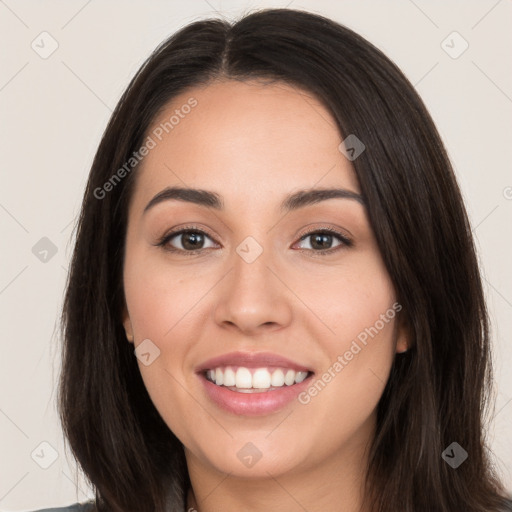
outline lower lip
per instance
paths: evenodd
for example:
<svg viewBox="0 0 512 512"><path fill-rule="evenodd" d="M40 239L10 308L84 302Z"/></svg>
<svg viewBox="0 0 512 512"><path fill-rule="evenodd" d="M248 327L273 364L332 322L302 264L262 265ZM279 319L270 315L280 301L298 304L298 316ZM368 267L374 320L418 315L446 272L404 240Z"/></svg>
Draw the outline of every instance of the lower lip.
<svg viewBox="0 0 512 512"><path fill-rule="evenodd" d="M232 391L224 386L218 386L210 381L202 374L198 374L199 377L209 398L224 410L238 415L255 416L267 414L277 411L283 408L295 399L303 391L310 385L311 378L313 374L300 383L264 392L256 392L248 393Z"/></svg>

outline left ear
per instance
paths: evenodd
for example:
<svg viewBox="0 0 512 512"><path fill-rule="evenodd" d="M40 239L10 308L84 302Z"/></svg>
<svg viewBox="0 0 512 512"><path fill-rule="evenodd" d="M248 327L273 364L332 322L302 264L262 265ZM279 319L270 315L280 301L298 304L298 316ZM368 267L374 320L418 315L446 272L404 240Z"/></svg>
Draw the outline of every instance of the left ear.
<svg viewBox="0 0 512 512"><path fill-rule="evenodd" d="M412 333L410 328L410 324L405 313L401 311L397 313L396 320L396 345L395 349L396 353L403 353L410 349L411 345Z"/></svg>
<svg viewBox="0 0 512 512"><path fill-rule="evenodd" d="M125 304L123 315L123 324L125 331L127 340L131 343L135 342L134 341L134 337L132 324L127 309L126 305Z"/></svg>

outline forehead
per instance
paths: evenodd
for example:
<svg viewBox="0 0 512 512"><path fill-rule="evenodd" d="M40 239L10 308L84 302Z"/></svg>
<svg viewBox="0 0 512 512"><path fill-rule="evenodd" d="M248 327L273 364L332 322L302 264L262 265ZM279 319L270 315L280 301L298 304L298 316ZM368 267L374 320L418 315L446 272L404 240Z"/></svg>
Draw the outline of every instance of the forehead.
<svg viewBox="0 0 512 512"><path fill-rule="evenodd" d="M357 179L350 163L337 148L342 140L334 118L318 99L299 88L280 82L270 84L254 81L247 82L229 80L189 89L176 97L160 111L147 133L156 143L146 156L138 170L136 195L148 198L167 186L174 185L203 188L216 191L227 198L235 196L238 201L254 200L257 196L277 201L290 190L302 188L338 186L357 192L359 188Z"/></svg>

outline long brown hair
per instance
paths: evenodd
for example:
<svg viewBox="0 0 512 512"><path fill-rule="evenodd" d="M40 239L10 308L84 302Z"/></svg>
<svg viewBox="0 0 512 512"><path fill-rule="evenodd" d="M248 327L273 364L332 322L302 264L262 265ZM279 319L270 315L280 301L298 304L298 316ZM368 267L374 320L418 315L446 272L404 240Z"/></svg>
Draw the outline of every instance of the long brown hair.
<svg viewBox="0 0 512 512"><path fill-rule="evenodd" d="M363 193L367 201L369 217L385 263L410 326L412 348L397 356L378 408L377 433L372 445L367 477L367 500L374 512L495 511L506 506L504 490L494 472L484 439L484 422L490 397L491 367L487 313L470 226L453 170L435 127L421 99L399 69L373 45L349 29L321 16L292 9L269 9L253 13L232 24L216 19L194 22L173 35L153 52L132 80L113 113L96 154L85 191L63 308L63 366L59 390L59 410L65 434L78 463L95 489L97 510L155 512L183 511L189 481L182 444L168 428L153 405L143 383L132 349L121 324L124 301L122 276L128 206L134 187L137 165L104 193L105 185L143 143L152 120L169 101L187 89L220 78L241 80L260 79L283 81L315 95L333 114L343 138L354 133L367 148L353 163ZM468 453L468 459L455 470L440 455L454 441Z"/></svg>

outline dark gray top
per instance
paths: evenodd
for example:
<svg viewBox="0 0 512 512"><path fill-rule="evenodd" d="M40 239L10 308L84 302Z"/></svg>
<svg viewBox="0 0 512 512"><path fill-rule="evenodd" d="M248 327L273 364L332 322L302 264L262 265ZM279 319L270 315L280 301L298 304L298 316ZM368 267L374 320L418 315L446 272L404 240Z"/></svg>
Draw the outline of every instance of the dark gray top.
<svg viewBox="0 0 512 512"><path fill-rule="evenodd" d="M52 508L41 509L33 512L87 512L93 510L94 506L94 501L83 503L76 503L66 507Z"/></svg>
<svg viewBox="0 0 512 512"><path fill-rule="evenodd" d="M41 509L32 512L88 512L92 510L94 506L94 502L90 501L82 504L76 503L67 507L54 508L46 509ZM510 496L511 499L503 510L503 512L512 512L512 496Z"/></svg>

